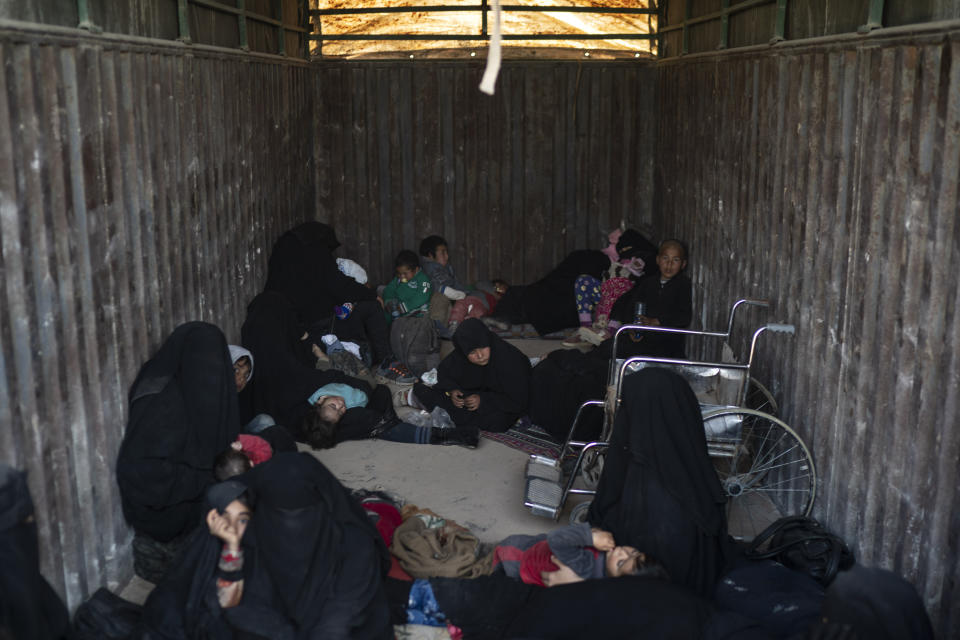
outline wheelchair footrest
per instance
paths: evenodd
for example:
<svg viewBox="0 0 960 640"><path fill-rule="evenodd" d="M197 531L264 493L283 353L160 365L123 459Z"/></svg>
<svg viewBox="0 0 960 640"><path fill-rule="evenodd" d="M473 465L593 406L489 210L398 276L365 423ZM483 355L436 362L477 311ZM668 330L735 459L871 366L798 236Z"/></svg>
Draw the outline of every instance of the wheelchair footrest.
<svg viewBox="0 0 960 640"><path fill-rule="evenodd" d="M524 504L530 509L533 514L557 519L562 505L563 489L561 483L562 476L559 463L557 460L542 456L532 455L528 461L526 469L526 483Z"/></svg>

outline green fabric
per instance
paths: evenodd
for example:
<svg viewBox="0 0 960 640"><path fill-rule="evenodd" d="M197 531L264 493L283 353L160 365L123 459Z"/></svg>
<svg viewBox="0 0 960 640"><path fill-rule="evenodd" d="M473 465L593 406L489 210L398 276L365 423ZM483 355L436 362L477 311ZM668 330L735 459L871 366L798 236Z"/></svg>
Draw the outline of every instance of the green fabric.
<svg viewBox="0 0 960 640"><path fill-rule="evenodd" d="M395 277L384 288L382 296L387 309L392 308L391 300L395 303L399 316L423 316L428 310L432 292L432 286L430 280L421 268L412 279L405 283L401 283L399 279ZM392 321L393 317L388 309L386 316L388 324Z"/></svg>

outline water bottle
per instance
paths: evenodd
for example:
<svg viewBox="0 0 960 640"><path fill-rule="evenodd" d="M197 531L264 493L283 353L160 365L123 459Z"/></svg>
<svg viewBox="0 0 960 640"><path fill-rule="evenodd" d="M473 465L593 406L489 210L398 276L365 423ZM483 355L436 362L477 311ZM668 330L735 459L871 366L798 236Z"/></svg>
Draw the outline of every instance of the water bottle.
<svg viewBox="0 0 960 640"><path fill-rule="evenodd" d="M642 302L637 302L635 308L635 324L641 324L641 316L644 316L646 313L646 304Z"/></svg>

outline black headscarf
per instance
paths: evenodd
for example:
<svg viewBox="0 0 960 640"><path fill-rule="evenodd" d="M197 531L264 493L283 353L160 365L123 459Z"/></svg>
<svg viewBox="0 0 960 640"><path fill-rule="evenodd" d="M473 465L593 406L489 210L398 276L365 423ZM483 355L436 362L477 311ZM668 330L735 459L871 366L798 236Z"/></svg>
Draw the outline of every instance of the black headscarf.
<svg viewBox="0 0 960 640"><path fill-rule="evenodd" d="M627 229L621 235L616 245L616 249L620 260L636 257L639 257L644 260L646 266L645 273L649 273L656 269L655 259L658 251L658 247L650 241L639 232L633 229Z"/></svg>
<svg viewBox="0 0 960 640"><path fill-rule="evenodd" d="M256 495L257 509L246 533L255 536L259 560L277 591L277 601L281 611L300 630L297 637L392 638L393 634L383 582L390 565L389 555L381 537L365 512L333 475L318 461L308 453L280 453L267 464L257 466L241 478Z"/></svg>
<svg viewBox="0 0 960 640"><path fill-rule="evenodd" d="M503 413L519 415L526 411L529 401L531 374L529 359L518 349L490 331L479 319L473 318L464 321L454 334L453 341L456 349L443 359L438 368L438 383L435 387L440 390L459 389L466 393L479 393L482 402L496 408ZM483 366L472 364L467 357L472 350L490 346L490 357L487 365Z"/></svg>
<svg viewBox="0 0 960 640"><path fill-rule="evenodd" d="M375 291L358 283L352 278L340 272L332 252L339 244L333 229L328 225L310 220L284 233L276 242L269 258L267 280L263 290L281 292L289 299L300 321L308 325L334 316L334 307L343 303L376 299Z"/></svg>
<svg viewBox="0 0 960 640"><path fill-rule="evenodd" d="M627 544L650 554L662 562L674 582L685 585L701 595L710 596L716 581L735 558L736 550L726 531L725 497L707 451L701 412L696 397L685 380L676 373L660 368L646 368L625 378L622 391L623 400L618 412L597 493L588 513L590 523L611 532L618 544Z"/></svg>
<svg viewBox="0 0 960 640"><path fill-rule="evenodd" d="M216 326L202 322L189 322L176 328L153 358L143 365L129 392L130 409L128 423L117 461L117 475L124 515L134 529L164 543L191 530L196 524L206 487L214 482L213 459L233 442L239 432L237 394L231 358L224 335Z"/></svg>
<svg viewBox="0 0 960 640"><path fill-rule="evenodd" d="M53 589L39 571L39 552L36 523L33 519L34 507L26 481L26 474L0 462L0 568L0 636L41 640L65 638L69 629L69 617L65 606Z"/></svg>
<svg viewBox="0 0 960 640"><path fill-rule="evenodd" d="M309 352L306 342L300 340L303 330L297 319L289 299L277 292L262 292L248 305L247 314L241 333L243 346L253 352L257 367L257 375L250 383L252 414L267 413L279 424L295 432L302 416L310 409L307 400L316 389L333 382L348 382L346 375L336 370L317 370L313 363L315 359Z"/></svg>

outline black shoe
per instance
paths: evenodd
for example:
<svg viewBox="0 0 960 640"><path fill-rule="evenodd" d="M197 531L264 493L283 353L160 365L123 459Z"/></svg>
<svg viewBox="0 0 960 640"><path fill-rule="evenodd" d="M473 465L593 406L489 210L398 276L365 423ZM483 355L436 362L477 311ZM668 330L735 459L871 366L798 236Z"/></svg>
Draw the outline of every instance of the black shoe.
<svg viewBox="0 0 960 640"><path fill-rule="evenodd" d="M431 434L431 444L450 445L457 445L472 449L477 448L479 441L479 429L476 427L454 427L446 429L434 429Z"/></svg>

